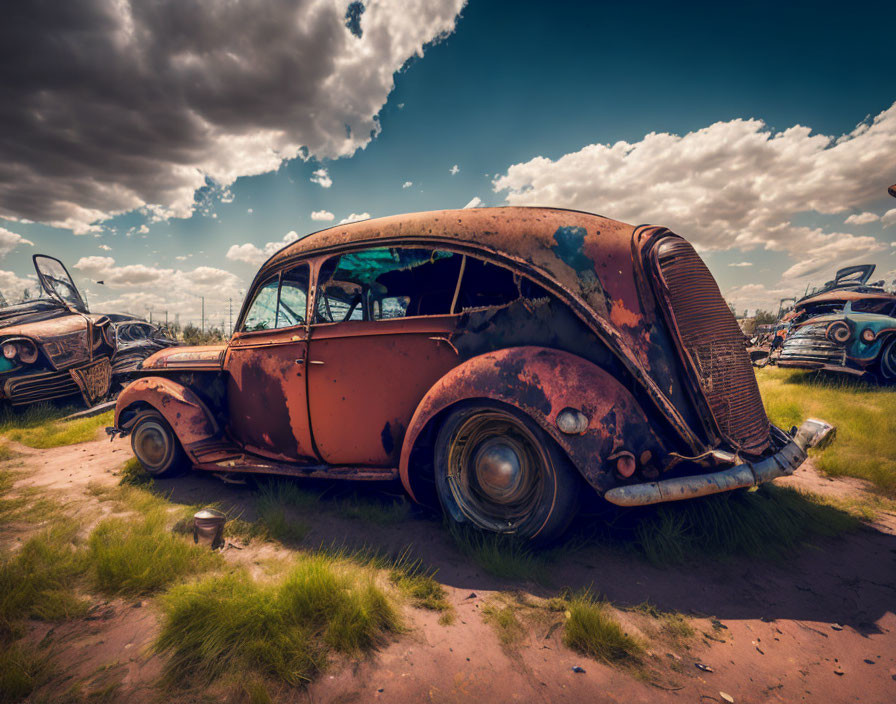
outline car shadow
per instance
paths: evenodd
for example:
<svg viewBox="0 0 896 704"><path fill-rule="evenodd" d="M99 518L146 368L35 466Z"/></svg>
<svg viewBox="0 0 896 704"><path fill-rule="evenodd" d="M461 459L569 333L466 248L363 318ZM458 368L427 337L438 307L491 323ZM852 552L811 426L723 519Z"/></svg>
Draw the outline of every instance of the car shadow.
<svg viewBox="0 0 896 704"><path fill-rule="evenodd" d="M883 529L863 524L836 537L814 536L777 559L730 555L696 554L682 564L666 566L652 564L634 549L629 529L606 532L604 518L591 515L576 520L565 543L550 549L530 552L525 562L533 571L518 579L502 579L485 572L453 537L436 512L414 505L401 512L390 511L398 501L406 501L400 486L394 483L369 483L253 477L244 485L227 484L213 475L192 471L180 477L156 480L154 490L183 505L218 505L231 518L258 519L258 499L272 482L293 482L312 499L302 502L289 514L309 528L301 541L283 545L298 551L329 550L396 556L406 553L435 572L438 582L463 592L522 590L541 597L552 597L566 590L589 590L623 608L647 602L662 610L726 619L784 619L848 625L865 634L881 632L876 622L896 604L896 536ZM360 505L372 506L359 517L350 507ZM387 519L381 520L376 507L382 506Z"/></svg>

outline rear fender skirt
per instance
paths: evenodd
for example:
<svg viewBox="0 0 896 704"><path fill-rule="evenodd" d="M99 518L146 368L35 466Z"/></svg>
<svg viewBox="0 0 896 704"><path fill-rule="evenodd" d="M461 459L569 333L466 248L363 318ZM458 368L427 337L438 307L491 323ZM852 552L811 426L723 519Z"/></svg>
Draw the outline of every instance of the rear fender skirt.
<svg viewBox="0 0 896 704"><path fill-rule="evenodd" d="M471 358L442 377L430 390L418 406L405 435L399 467L399 476L405 488L416 501L411 485L411 474L423 468L410 466L411 454L421 434L432 423L437 423L439 414L455 404L478 400L496 401L512 406L532 418L559 444L588 483L601 493L618 483L611 466L611 460L632 453L639 464L661 456L663 446L637 401L615 378L589 361L563 351L539 347L518 347L495 351ZM557 427L557 416L566 409L574 409L587 417L587 428L579 434L565 434Z"/></svg>
<svg viewBox="0 0 896 704"><path fill-rule="evenodd" d="M127 421L132 412L147 405L158 411L171 426L184 448L201 441L209 439L219 434L219 428L210 411L198 396L188 388L172 380L156 376L140 378L128 385L119 395L115 413L114 429L126 435L129 429Z"/></svg>

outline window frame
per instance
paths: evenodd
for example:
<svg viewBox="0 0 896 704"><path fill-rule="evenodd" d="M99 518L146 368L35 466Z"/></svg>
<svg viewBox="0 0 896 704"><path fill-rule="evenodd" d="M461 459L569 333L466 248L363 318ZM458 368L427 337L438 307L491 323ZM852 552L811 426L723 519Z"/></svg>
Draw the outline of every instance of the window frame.
<svg viewBox="0 0 896 704"><path fill-rule="evenodd" d="M308 330L310 325L308 321L308 312L316 282L316 268L312 260L300 260L283 267L253 285L245 299L244 303L233 332L233 336L253 336L300 328ZM305 300L305 322L289 326L277 327L280 311L280 300L283 284L284 274L295 270L301 267L306 267L308 271L308 281ZM275 327L259 330L245 330L245 321L260 291L275 280L277 281L276 303L275 310Z"/></svg>

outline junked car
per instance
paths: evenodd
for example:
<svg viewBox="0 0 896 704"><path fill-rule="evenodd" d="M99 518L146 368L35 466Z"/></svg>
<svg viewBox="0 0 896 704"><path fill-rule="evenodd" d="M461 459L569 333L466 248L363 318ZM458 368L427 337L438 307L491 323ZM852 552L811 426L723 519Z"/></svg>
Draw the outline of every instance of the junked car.
<svg viewBox="0 0 896 704"><path fill-rule="evenodd" d="M162 347L177 343L153 325L132 316L120 314L101 315L90 312L84 299L62 262L50 256L38 254L33 259L41 291L39 296L12 305L0 294L0 403L15 407L41 402L80 397L88 408L107 398L112 388L123 380L143 359Z"/></svg>
<svg viewBox="0 0 896 704"><path fill-rule="evenodd" d="M197 470L370 480L398 478L414 501L440 506L452 521L484 530L546 540L560 535L574 515L581 499L591 494L621 506L646 505L750 487L794 471L811 447L832 437L832 427L812 419L787 432L768 423L742 334L709 271L688 241L662 227L630 225L587 213L553 209L509 207L423 213L363 221L319 231L284 247L262 266L250 287L232 338L225 345L168 349L149 357L118 399L111 435L130 436L134 454L150 474L161 475L189 465Z"/></svg>

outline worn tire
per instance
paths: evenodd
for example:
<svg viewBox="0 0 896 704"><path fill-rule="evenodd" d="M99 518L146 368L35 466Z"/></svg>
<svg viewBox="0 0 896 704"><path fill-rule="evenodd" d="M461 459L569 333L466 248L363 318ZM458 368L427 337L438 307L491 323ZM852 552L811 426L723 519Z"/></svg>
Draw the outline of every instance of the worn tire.
<svg viewBox="0 0 896 704"><path fill-rule="evenodd" d="M132 450L146 472L155 477L174 475L186 467L187 459L179 440L170 425L161 414L153 410L140 414L130 433Z"/></svg>
<svg viewBox="0 0 896 704"><path fill-rule="evenodd" d="M500 404L481 402L460 406L451 411L440 426L434 449L435 483L441 506L447 518L454 524L473 527L488 532L508 534L543 544L556 539L565 531L578 509L581 479L561 449L531 418L513 408Z"/></svg>
<svg viewBox="0 0 896 704"><path fill-rule="evenodd" d="M896 384L896 335L890 335L889 339L885 341L881 349L877 364L877 371L876 375L880 383L887 384Z"/></svg>

